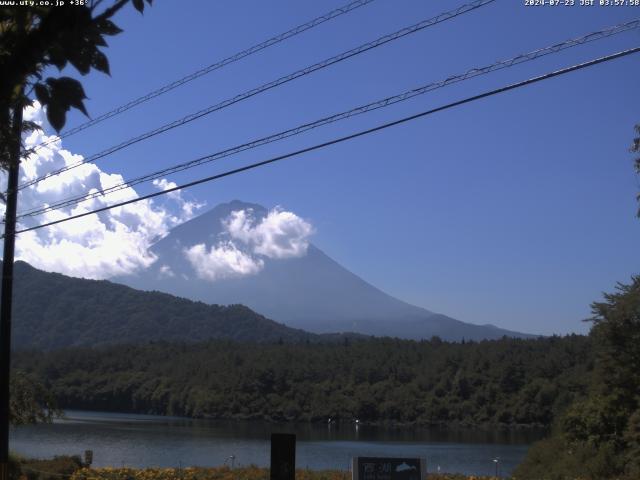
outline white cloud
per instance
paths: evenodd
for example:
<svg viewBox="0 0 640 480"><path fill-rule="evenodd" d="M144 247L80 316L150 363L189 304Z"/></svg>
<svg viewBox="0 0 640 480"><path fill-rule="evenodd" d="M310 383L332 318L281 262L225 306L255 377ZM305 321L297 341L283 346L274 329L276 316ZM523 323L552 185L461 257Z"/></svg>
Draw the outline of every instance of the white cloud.
<svg viewBox="0 0 640 480"><path fill-rule="evenodd" d="M282 259L305 256L308 248L309 238L313 232L312 225L293 213L277 208L270 210L260 221L256 220L252 209L233 211L223 222L218 242L207 251L205 244L198 244L184 250L185 256L192 266L199 278L210 281L259 273L264 267L264 257L275 259Z"/></svg>
<svg viewBox="0 0 640 480"><path fill-rule="evenodd" d="M173 278L175 275L171 268L167 265L162 265L159 270L159 277L162 278Z"/></svg>
<svg viewBox="0 0 640 480"><path fill-rule="evenodd" d="M195 212L206 205L204 202L188 201L182 197L180 189L167 193L167 197L175 201L179 205L183 218L192 218ZM152 182L153 186L163 191L178 187L176 183L162 178L160 179L154 179Z"/></svg>
<svg viewBox="0 0 640 480"><path fill-rule="evenodd" d="M156 240L167 233L170 228L192 217L203 204L185 201L177 190L162 200L145 200L49 227L19 234L16 241L16 258L27 262L40 269L89 278L104 278L131 273L152 264L157 259L146 249ZM18 213L89 192L101 190L125 181L121 174L104 172L96 165L88 163L30 186L20 191ZM20 183L35 179L55 170L81 161L83 157L62 148L61 141L57 140L37 150L35 154L22 163ZM121 201L140 197L133 188L126 188L106 195L101 195L77 205L51 211L35 217L26 217L20 220L20 227L28 227L88 211ZM34 101L34 106L25 108L25 118L44 126L44 112L38 103ZM26 147L30 148L52 138L41 132L32 132L25 140ZM170 188L172 182L162 179L153 184L163 189ZM6 185L6 173L0 172L0 185ZM0 203L0 213L4 213L4 205Z"/></svg>
<svg viewBox="0 0 640 480"><path fill-rule="evenodd" d="M166 234L172 227L193 217L204 204L184 198L180 189L159 198L141 201L42 229L19 234L16 243L16 259L26 261L38 268L86 278L104 278L129 274L152 265L157 259L148 249L150 245ZM306 254L313 228L310 224L293 213L277 207L258 220L251 209L235 211L222 222L222 232L216 243L208 248L203 243L184 249L184 254L199 278L213 281L224 278L258 274L264 267L266 258L283 259L302 256ZM123 175L105 172L91 162L27 187L19 192L19 213L90 192L96 192L124 182ZM50 172L82 161L84 157L64 149L59 139L41 148L21 165L20 184L38 178ZM29 227L89 211L115 203L140 197L133 188L127 188L80 203L20 220L19 228ZM35 101L33 106L25 109L24 118L46 126L44 111ZM26 147L30 148L52 138L41 132L32 132L25 140ZM163 191L177 186L174 182L161 178L153 181L153 186ZM159 275L166 278L176 275L168 265L159 267ZM6 172L0 172L0 185L6 185ZM0 215L4 213L4 205L0 203Z"/></svg>
<svg viewBox="0 0 640 480"><path fill-rule="evenodd" d="M282 259L302 256L306 254L309 243L309 238L313 232L313 226L293 213L277 207L272 210L260 221L256 221L251 210L244 210L234 211L223 224L230 237L241 241L252 248L253 253L271 258Z"/></svg>
<svg viewBox="0 0 640 480"><path fill-rule="evenodd" d="M207 250L205 244L197 244L185 250L185 255L193 267L199 278L211 281L227 278L256 274L264 267L264 260L254 258L238 249L233 242L221 242Z"/></svg>
<svg viewBox="0 0 640 480"><path fill-rule="evenodd" d="M169 181L164 178L159 179L154 179L152 182L153 186L157 187L160 190L165 191L177 187L177 184L175 182ZM173 198L180 198L180 190L177 190L167 193L167 196Z"/></svg>

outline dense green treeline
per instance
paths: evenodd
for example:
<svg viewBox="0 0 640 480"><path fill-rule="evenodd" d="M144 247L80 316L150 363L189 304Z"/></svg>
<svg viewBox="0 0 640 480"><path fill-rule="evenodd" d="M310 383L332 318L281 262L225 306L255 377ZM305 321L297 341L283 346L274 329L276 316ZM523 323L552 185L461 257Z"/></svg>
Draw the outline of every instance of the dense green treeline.
<svg viewBox="0 0 640 480"><path fill-rule="evenodd" d="M584 394L593 362L589 338L575 335L531 340L505 339L495 341L448 343L435 339L419 342L391 339L374 339L331 344L245 344L217 341L196 344L152 343L141 346L116 346L97 348L73 348L51 352L16 352L14 365L44 382L58 400L59 407L221 418L263 418L275 420L325 421L329 418L373 422L436 424L466 424L549 425L554 417L574 400Z"/></svg>
<svg viewBox="0 0 640 480"><path fill-rule="evenodd" d="M524 480L563 480L569 478L596 480L609 479L640 479L640 276L636 276L629 285L619 284L616 292L605 295L604 302L593 303L594 323L590 335L594 350L594 368L589 380L587 395L577 398L573 404L555 420L553 436L532 446L524 462L515 472L517 478Z"/></svg>

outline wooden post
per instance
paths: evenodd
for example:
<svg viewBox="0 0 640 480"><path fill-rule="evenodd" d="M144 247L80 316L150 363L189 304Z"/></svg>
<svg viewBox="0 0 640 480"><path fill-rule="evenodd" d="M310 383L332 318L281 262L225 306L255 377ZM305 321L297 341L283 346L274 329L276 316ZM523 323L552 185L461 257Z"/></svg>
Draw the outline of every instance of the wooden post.
<svg viewBox="0 0 640 480"><path fill-rule="evenodd" d="M295 480L295 454L296 438L295 434L271 434L271 455L270 480Z"/></svg>

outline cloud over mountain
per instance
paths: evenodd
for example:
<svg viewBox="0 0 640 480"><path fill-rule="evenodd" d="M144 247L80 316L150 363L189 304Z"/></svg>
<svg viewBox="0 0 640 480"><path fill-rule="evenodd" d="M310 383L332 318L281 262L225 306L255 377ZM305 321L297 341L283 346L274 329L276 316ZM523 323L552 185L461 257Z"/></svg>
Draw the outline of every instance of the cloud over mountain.
<svg viewBox="0 0 640 480"><path fill-rule="evenodd" d="M311 224L293 213L277 208L269 209L259 205L235 200L217 206L172 229L170 233L154 244L150 250L158 259L154 264L131 275L115 277L111 280L139 289L161 291L210 304L243 304L277 321L315 333L348 332L416 339L429 338L435 335L448 340L499 338L504 335L517 336L524 335L488 325L473 325L404 302L387 294L346 269L309 241L313 231Z"/></svg>
<svg viewBox="0 0 640 480"><path fill-rule="evenodd" d="M194 269L198 278L204 280L213 281L225 278L255 274L259 272L264 266L264 261L258 258L254 258L240 250L233 242L220 242L216 245L208 249L205 244L198 244L185 249L185 255L188 260Z"/></svg>
<svg viewBox="0 0 640 480"><path fill-rule="evenodd" d="M312 225L293 213L276 207L258 220L252 208L233 210L226 219L221 220L220 230L217 242L209 248L202 242L184 249L184 254L200 279L211 281L232 277L258 274L264 267L264 257L274 259L282 259L300 257L306 254L309 244L309 239L313 232Z"/></svg>
<svg viewBox="0 0 640 480"><path fill-rule="evenodd" d="M189 219L203 205L184 199L180 192L175 192L166 198L146 200L42 229L19 234L16 243L16 257L44 270L97 279L131 273L152 264L157 259L148 249L153 242L165 235L173 227ZM117 173L108 173L92 163L88 163L20 190L18 213L48 205L67 198L98 191L123 182L123 176ZM33 180L53 171L82 161L83 157L64 149L59 140L40 148L22 163L20 183ZM126 188L105 196L101 195L79 204L47 212L35 217L26 217L20 220L20 227L28 227L82 213L118 202L140 197L133 188ZM25 119L44 125L44 111L35 101L33 106L25 109ZM41 131L35 131L25 138L26 147L31 148L51 138ZM163 179L156 183L157 188L166 189L170 183ZM0 172L0 182L6 185L6 172ZM0 213L4 213L5 205L0 203Z"/></svg>
<svg viewBox="0 0 640 480"><path fill-rule="evenodd" d="M268 212L267 216L258 221L254 218L252 209L234 211L225 222L225 228L232 238L240 240L251 247L254 253L271 258L291 258L303 256L306 252L309 244L309 238L313 232L313 228L310 224L291 212L285 211L277 207Z"/></svg>

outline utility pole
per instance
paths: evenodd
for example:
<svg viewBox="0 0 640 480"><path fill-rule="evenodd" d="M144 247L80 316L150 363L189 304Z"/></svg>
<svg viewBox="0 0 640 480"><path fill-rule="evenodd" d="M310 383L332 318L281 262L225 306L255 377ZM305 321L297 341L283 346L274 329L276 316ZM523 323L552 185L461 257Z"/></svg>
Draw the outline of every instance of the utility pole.
<svg viewBox="0 0 640 480"><path fill-rule="evenodd" d="M11 126L11 145L9 145L9 157L5 220L5 224L0 302L0 480L9 480L8 458L9 454L10 372L11 350L11 323L15 238L19 172L20 164L23 111L22 99L23 93L22 88L18 95L13 111Z"/></svg>

